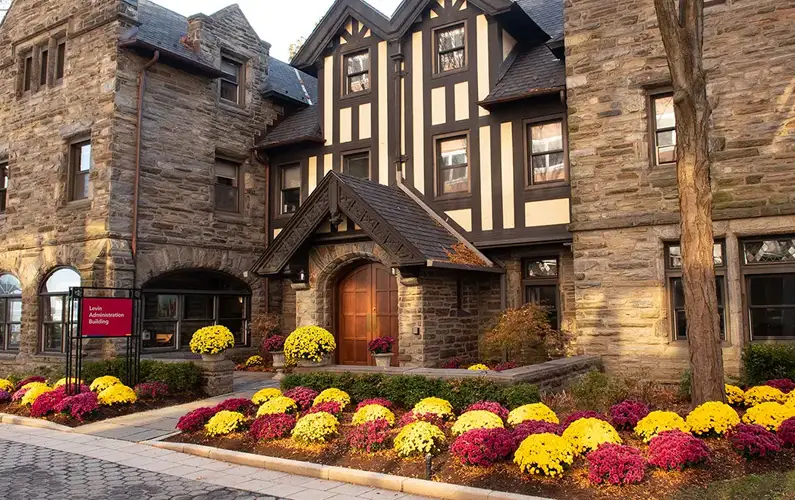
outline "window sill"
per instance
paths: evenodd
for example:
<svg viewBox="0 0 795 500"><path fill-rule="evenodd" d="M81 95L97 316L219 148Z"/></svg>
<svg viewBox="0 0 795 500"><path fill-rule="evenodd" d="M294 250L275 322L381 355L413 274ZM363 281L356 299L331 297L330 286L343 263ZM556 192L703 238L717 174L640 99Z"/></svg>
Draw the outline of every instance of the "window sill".
<svg viewBox="0 0 795 500"><path fill-rule="evenodd" d="M247 107L243 107L236 105L232 103L228 103L219 99L218 103L218 107L223 110L236 114L249 117L253 115Z"/></svg>
<svg viewBox="0 0 795 500"><path fill-rule="evenodd" d="M65 353L45 352L41 352L33 355L32 358L38 362L55 362L62 363L66 355Z"/></svg>
<svg viewBox="0 0 795 500"><path fill-rule="evenodd" d="M19 353L19 351L4 351L0 352L0 361L15 361Z"/></svg>
<svg viewBox="0 0 795 500"><path fill-rule="evenodd" d="M668 345L672 347L688 349L688 344L687 339L678 339L669 341ZM721 348L724 349L735 347L730 341L721 341Z"/></svg>
<svg viewBox="0 0 795 500"><path fill-rule="evenodd" d="M73 201L69 201L60 207L60 209L67 210L80 210L88 208L91 206L91 201L90 197L85 199L77 200Z"/></svg>
<svg viewBox="0 0 795 500"><path fill-rule="evenodd" d="M229 212L214 212L215 220L227 223L244 225L248 224L247 218L243 215L239 213Z"/></svg>

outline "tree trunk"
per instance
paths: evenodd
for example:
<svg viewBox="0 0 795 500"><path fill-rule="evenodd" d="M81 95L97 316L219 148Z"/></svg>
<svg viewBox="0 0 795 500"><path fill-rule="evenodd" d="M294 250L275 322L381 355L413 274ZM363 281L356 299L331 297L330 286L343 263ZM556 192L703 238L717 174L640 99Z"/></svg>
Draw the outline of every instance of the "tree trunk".
<svg viewBox="0 0 795 500"><path fill-rule="evenodd" d="M679 192L683 285L692 381L691 390L693 404L697 405L707 401L725 401L724 378L713 254L712 199L710 180L709 137L709 120L711 112L706 90L706 80L702 65L703 25L703 0L680 0L680 11L678 15L673 0L654 0L673 83L677 141L677 179Z"/></svg>

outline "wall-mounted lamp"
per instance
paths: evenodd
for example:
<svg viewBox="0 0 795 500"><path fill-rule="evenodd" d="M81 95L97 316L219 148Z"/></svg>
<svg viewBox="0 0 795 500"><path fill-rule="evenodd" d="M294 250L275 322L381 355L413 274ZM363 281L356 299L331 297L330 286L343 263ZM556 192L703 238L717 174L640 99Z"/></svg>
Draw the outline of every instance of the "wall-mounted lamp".
<svg viewBox="0 0 795 500"><path fill-rule="evenodd" d="M298 274L299 282L304 283L306 283L306 274L304 269L301 269Z"/></svg>

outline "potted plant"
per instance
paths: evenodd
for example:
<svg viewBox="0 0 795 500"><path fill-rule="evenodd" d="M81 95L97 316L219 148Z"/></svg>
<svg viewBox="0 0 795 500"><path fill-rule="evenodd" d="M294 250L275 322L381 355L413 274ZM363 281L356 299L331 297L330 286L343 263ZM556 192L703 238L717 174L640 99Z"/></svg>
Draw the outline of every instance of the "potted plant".
<svg viewBox="0 0 795 500"><path fill-rule="evenodd" d="M235 342L234 336L230 330L224 326L220 325L212 325L197 330L193 335L189 344L191 352L202 355L202 359L206 361L220 361L224 359L224 351L234 346Z"/></svg>
<svg viewBox="0 0 795 500"><path fill-rule="evenodd" d="M273 358L273 368L283 368L285 365L285 358L284 347L286 339L280 335L274 335L265 339L263 346L264 350L270 353Z"/></svg>
<svg viewBox="0 0 795 500"><path fill-rule="evenodd" d="M389 367L391 362L392 355L392 350L395 343L396 339L392 337L381 337L371 340L368 344L368 350L372 355L378 367Z"/></svg>
<svg viewBox="0 0 795 500"><path fill-rule="evenodd" d="M325 366L331 363L331 354L336 349L336 345L333 335L323 328L316 326L305 326L298 328L289 335L285 341L284 346L284 351L287 362L294 362L300 367L310 367Z"/></svg>

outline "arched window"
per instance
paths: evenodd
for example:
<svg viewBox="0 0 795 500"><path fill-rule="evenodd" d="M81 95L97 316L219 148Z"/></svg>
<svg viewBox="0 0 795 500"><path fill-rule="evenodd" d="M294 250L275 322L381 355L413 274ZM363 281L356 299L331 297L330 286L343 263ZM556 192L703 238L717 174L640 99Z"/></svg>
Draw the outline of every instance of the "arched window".
<svg viewBox="0 0 795 500"><path fill-rule="evenodd" d="M59 353L64 352L68 321L67 315L69 287L81 287L81 279L79 274L71 268L61 268L52 272L44 282L40 292L41 328L41 344L43 352L54 352ZM77 314L74 310L72 323L76 322Z"/></svg>
<svg viewBox="0 0 795 500"><path fill-rule="evenodd" d="M21 315L22 311L21 286L20 282L16 277L11 274L2 274L0 277L0 350L7 351L15 351L19 349L21 326Z"/></svg>

